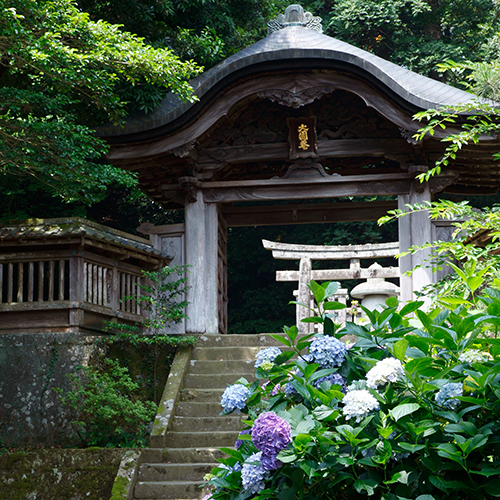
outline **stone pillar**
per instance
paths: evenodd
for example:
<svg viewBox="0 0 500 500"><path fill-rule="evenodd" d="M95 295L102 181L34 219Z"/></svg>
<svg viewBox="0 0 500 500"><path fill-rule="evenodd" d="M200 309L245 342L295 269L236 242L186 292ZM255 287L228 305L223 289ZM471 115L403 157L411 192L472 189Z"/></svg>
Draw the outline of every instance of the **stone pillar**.
<svg viewBox="0 0 500 500"><path fill-rule="evenodd" d="M217 208L215 204L205 204L202 192L198 191L195 202L186 202L185 209L185 262L189 266L187 284L189 288L187 292L187 299L189 303L187 307L186 333L218 333L217 302Z"/></svg>
<svg viewBox="0 0 500 500"><path fill-rule="evenodd" d="M298 302L310 306L311 304L311 293L307 285L311 280L311 274L312 266L311 259L306 257L300 258L299 274L298 297ZM298 305L296 307L296 320L299 333L307 334L308 333L312 333L314 325L313 323L301 323L302 319L313 315L311 311L302 306Z"/></svg>
<svg viewBox="0 0 500 500"><path fill-rule="evenodd" d="M424 249L400 259L401 274L409 270L414 270L410 277L402 276L400 285L401 291L401 300L405 301L415 298L414 292L422 290L425 286L434 282L435 278L430 268L421 267L415 270L415 268L424 264L431 254L430 249ZM407 251L409 247L422 245L433 241L432 222L427 212L412 213L399 219L399 230L400 252ZM431 201L432 197L428 183L421 183L416 179L412 184L409 195L398 195L398 208L405 210L405 204L413 205ZM408 171L416 174L428 169L424 166L411 166Z"/></svg>

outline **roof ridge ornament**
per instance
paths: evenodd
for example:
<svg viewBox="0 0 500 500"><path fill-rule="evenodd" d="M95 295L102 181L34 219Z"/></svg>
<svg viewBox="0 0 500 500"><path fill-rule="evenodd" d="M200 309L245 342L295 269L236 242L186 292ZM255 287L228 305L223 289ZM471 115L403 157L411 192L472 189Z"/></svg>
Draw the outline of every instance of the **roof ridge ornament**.
<svg viewBox="0 0 500 500"><path fill-rule="evenodd" d="M310 12L305 12L302 6L298 4L293 4L287 7L284 14L279 14L275 19L268 22L268 35L282 29L294 26L301 26L321 33L323 32L322 25L322 18L315 16Z"/></svg>

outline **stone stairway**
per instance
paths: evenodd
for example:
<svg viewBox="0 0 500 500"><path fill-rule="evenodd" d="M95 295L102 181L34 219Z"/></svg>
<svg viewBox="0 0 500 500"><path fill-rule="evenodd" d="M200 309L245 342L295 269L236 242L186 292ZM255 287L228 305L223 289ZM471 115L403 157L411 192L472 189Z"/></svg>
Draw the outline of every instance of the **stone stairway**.
<svg viewBox="0 0 500 500"><path fill-rule="evenodd" d="M169 499L182 500L202 498L206 492L200 486L203 481L203 476L208 473L222 455L218 448L223 447L233 447L241 426L241 416L235 415L221 416L220 398L225 388L243 376L250 381L255 380L255 355L261 348L280 344L265 334L256 335L208 335L200 336L193 350L178 402L174 409L172 424L166 435L166 449L144 449L133 498L137 500L147 499L152 500Z"/></svg>

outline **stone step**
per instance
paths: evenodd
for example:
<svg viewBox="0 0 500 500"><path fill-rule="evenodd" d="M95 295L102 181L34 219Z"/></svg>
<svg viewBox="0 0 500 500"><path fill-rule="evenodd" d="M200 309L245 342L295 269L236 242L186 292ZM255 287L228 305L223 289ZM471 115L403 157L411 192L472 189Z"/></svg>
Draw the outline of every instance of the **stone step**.
<svg viewBox="0 0 500 500"><path fill-rule="evenodd" d="M138 472L138 481L144 482L159 481L202 481L205 474L210 473L213 467L217 465L213 463L195 463L183 464L179 463L175 464L163 463L147 463L141 465Z"/></svg>
<svg viewBox="0 0 500 500"><path fill-rule="evenodd" d="M255 379L255 373L246 373L238 372L236 373L228 373L205 375L207 374L193 374L189 373L185 376L184 383L184 388L198 388L202 389L219 388L224 388L235 383L238 380L243 377L249 382L253 382Z"/></svg>
<svg viewBox="0 0 500 500"><path fill-rule="evenodd" d="M162 450L162 463L212 463L216 464L218 459L228 457L221 450L215 447L192 447L188 448L167 448Z"/></svg>
<svg viewBox="0 0 500 500"><path fill-rule="evenodd" d="M197 360L211 360L220 361L231 360L255 360L255 355L259 352L260 348L258 347L242 347L194 347L192 354L192 359ZM246 362L242 361L242 364Z"/></svg>
<svg viewBox="0 0 500 500"><path fill-rule="evenodd" d="M203 402L220 403L221 398L223 393L225 389L221 388L211 389L204 389L188 388L182 390L180 396L180 401L189 401L201 403Z"/></svg>
<svg viewBox="0 0 500 500"><path fill-rule="evenodd" d="M255 359L250 359L246 360L190 360L189 374L193 374L236 373L240 372L243 373L255 373L254 363L255 365Z"/></svg>
<svg viewBox="0 0 500 500"><path fill-rule="evenodd" d="M134 494L134 498L139 500L146 499L152 500L157 499L174 499L176 500L180 498L189 499L201 499L205 494L209 493L209 489L205 487L201 488L202 481L156 481L152 482L146 481L141 481L136 484Z"/></svg>
<svg viewBox="0 0 500 500"><path fill-rule="evenodd" d="M195 345L198 347L215 347L238 346L251 346L260 348L262 347L277 346L284 345L267 334L229 334L227 335L203 335L197 336L197 342Z"/></svg>
<svg viewBox="0 0 500 500"><path fill-rule="evenodd" d="M166 444L168 448L186 448L199 446L204 447L216 446L219 447L233 447L238 436L239 432L237 431L225 431L183 432L172 431L167 433L166 440Z"/></svg>
<svg viewBox="0 0 500 500"><path fill-rule="evenodd" d="M171 430L175 432L202 431L208 432L211 431L240 431L242 428L242 416L229 416L207 417L188 417L174 416Z"/></svg>
<svg viewBox="0 0 500 500"><path fill-rule="evenodd" d="M211 402L202 402L198 403L194 402L186 402L182 401L177 404L175 412L175 416L199 417L210 416L217 416L221 413L222 409L221 403Z"/></svg>

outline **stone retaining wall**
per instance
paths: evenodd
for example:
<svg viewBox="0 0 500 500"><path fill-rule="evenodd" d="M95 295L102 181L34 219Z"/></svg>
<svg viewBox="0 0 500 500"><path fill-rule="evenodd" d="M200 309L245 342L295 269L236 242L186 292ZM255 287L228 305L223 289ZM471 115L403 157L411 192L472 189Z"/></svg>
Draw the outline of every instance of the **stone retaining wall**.
<svg viewBox="0 0 500 500"><path fill-rule="evenodd" d="M0 456L0 500L109 500L118 468L122 457L126 450L118 449L89 448L81 450L75 449L45 449L27 452L9 453Z"/></svg>

